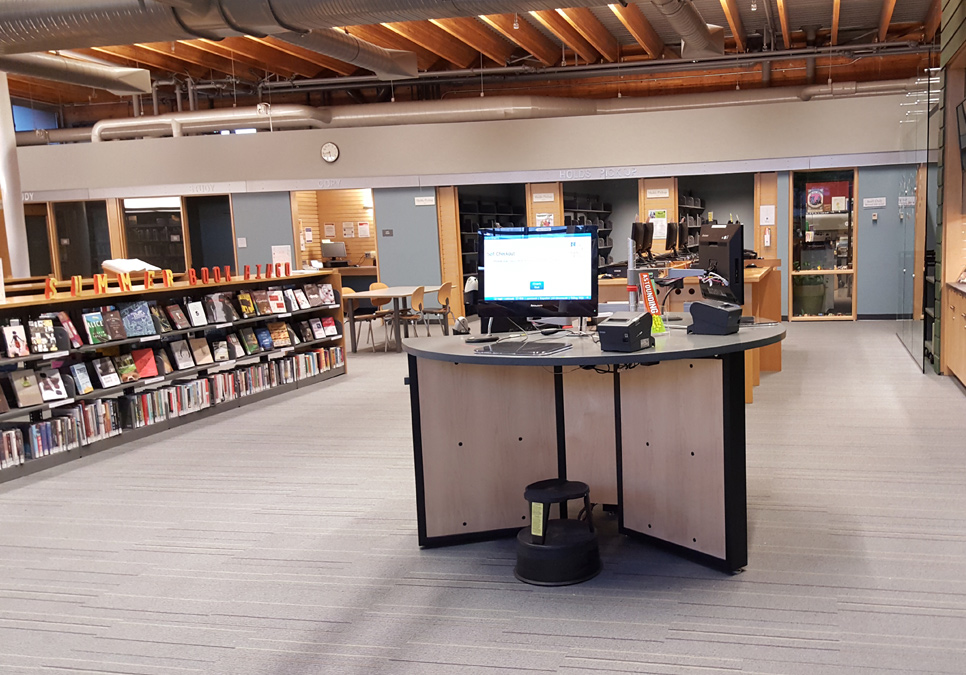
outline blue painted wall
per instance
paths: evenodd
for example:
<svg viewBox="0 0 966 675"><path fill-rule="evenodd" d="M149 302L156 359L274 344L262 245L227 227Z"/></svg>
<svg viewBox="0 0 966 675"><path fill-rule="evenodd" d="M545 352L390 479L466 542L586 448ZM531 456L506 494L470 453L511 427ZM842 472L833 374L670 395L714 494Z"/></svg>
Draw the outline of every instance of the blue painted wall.
<svg viewBox="0 0 966 675"><path fill-rule="evenodd" d="M435 188L391 188L393 189L373 189L374 218L377 226L378 263L381 281L389 286L406 285L439 285L441 280L437 211L435 206L415 206L414 198L435 195ZM427 296L427 305L435 306L435 294ZM392 236L386 236L386 230L392 230Z"/></svg>

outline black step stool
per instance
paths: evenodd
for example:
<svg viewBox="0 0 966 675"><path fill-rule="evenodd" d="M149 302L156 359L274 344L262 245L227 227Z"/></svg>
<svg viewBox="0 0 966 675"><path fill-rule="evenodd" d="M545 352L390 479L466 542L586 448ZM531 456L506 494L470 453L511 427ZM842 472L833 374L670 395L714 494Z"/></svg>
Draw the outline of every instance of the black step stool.
<svg viewBox="0 0 966 675"><path fill-rule="evenodd" d="M517 563L513 574L521 581L535 585L554 586L574 584L589 580L600 572L601 566L596 532L593 523L588 484L582 482L559 479L549 479L530 484L525 489L524 496L530 504L531 525L519 531L517 538ZM583 499L584 507L576 520L566 519L566 501ZM550 506L559 503L562 518L549 520ZM585 522L579 519L585 514Z"/></svg>

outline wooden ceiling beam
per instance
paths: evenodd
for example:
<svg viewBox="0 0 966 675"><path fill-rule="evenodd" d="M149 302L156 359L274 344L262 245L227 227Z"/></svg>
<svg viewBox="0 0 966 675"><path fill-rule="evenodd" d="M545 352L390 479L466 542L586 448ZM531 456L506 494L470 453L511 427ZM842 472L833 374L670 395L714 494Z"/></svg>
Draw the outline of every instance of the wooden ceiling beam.
<svg viewBox="0 0 966 675"><path fill-rule="evenodd" d="M838 38L840 23L841 0L833 0L833 11L830 38L830 44L834 46L838 45Z"/></svg>
<svg viewBox="0 0 966 675"><path fill-rule="evenodd" d="M500 65L506 65L515 51L513 45L491 30L476 17L465 17L463 18L437 19L431 20L432 23L477 51L482 53L488 58Z"/></svg>
<svg viewBox="0 0 966 675"><path fill-rule="evenodd" d="M555 66L561 61L561 49L538 30L526 19L526 15L512 14L481 15L480 19L501 33L507 38L528 52L546 66Z"/></svg>
<svg viewBox="0 0 966 675"><path fill-rule="evenodd" d="M942 4L941 0L932 0L924 22L924 40L927 44L933 42L941 24L942 14Z"/></svg>
<svg viewBox="0 0 966 675"><path fill-rule="evenodd" d="M745 31L738 9L737 0L720 0L721 7L724 12L736 44L737 51L742 52L747 51L747 39Z"/></svg>
<svg viewBox="0 0 966 675"><path fill-rule="evenodd" d="M317 72L317 68L311 71L311 74L300 72L288 67L279 56L271 60L258 58L253 55L230 46L224 41L216 42L204 39L192 40L191 45L200 50L225 58L229 58L238 64L238 69L243 67L258 74L259 77L263 77L270 73L285 78L290 78L298 74L304 77L313 77Z"/></svg>
<svg viewBox="0 0 966 675"><path fill-rule="evenodd" d="M362 40L384 48L411 51L417 55L417 65L420 70L429 70L440 61L440 57L429 50L399 34L394 32L379 24L351 26L346 28L348 33Z"/></svg>
<svg viewBox="0 0 966 675"><path fill-rule="evenodd" d="M664 55L665 45L663 41L643 14L637 5L631 4L624 5L618 4L610 4L609 7L634 38L653 59L660 59Z"/></svg>
<svg viewBox="0 0 966 675"><path fill-rule="evenodd" d="M270 36L263 38L246 37L242 39L255 44L266 46L273 50L275 54L282 53L311 65L346 76L355 74L360 71L360 67L339 60L320 53L274 37Z"/></svg>
<svg viewBox="0 0 966 675"><path fill-rule="evenodd" d="M536 10L529 13L583 60L587 63L596 63L601 56L594 48L580 33L576 31L570 23L554 10Z"/></svg>
<svg viewBox="0 0 966 675"><path fill-rule="evenodd" d="M783 44L785 49L790 49L792 44L791 39L791 34L789 28L788 14L786 4L786 0L776 0L782 35Z"/></svg>
<svg viewBox="0 0 966 675"><path fill-rule="evenodd" d="M886 39L896 3L896 0L882 0L882 7L880 15L878 31L878 41L881 42L885 41Z"/></svg>
<svg viewBox="0 0 966 675"><path fill-rule="evenodd" d="M557 9L557 13L561 16L609 62L617 62L620 57L620 44L592 12L587 8L577 8Z"/></svg>
<svg viewBox="0 0 966 675"><path fill-rule="evenodd" d="M230 59L206 52L187 42L175 41L176 42L138 43L136 46L161 55L173 57L218 73L226 75L234 75L237 79L254 83L258 78L246 72L239 74L239 66Z"/></svg>
<svg viewBox="0 0 966 675"><path fill-rule="evenodd" d="M480 53L429 21L413 21L407 22L382 23L386 28L418 44L449 62L461 68L466 68L479 64Z"/></svg>
<svg viewBox="0 0 966 675"><path fill-rule="evenodd" d="M85 103L89 104L120 101L120 97L104 90L22 76L8 75L10 93L12 97L58 105L66 103Z"/></svg>
<svg viewBox="0 0 966 675"><path fill-rule="evenodd" d="M200 79L209 76L209 70L167 55L144 49L135 45L129 46L95 47L88 50L77 50L82 53L89 53L97 57L104 55L115 55L127 58L134 62L163 70L170 74L183 76L188 75L195 79Z"/></svg>

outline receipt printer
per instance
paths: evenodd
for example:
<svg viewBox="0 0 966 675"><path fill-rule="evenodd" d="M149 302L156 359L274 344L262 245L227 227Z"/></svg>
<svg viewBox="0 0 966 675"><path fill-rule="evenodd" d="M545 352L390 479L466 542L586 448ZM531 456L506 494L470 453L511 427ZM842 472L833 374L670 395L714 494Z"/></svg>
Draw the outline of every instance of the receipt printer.
<svg viewBox="0 0 966 675"><path fill-rule="evenodd" d="M711 335L726 335L738 332L742 310L740 305L722 301L705 299L701 301L696 301L690 304L690 313L692 317L692 324L687 328L687 333Z"/></svg>
<svg viewBox="0 0 966 675"><path fill-rule="evenodd" d="M601 351L633 352L654 346L654 339L651 335L652 318L649 313L625 312L614 312L611 316L597 324L597 329Z"/></svg>

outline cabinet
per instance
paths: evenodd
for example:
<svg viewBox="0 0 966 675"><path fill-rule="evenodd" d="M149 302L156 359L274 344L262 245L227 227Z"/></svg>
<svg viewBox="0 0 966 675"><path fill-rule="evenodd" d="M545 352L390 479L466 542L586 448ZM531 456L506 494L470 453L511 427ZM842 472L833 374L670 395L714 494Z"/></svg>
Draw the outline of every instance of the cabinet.
<svg viewBox="0 0 966 675"><path fill-rule="evenodd" d="M183 228L180 214L152 213L126 213L126 226L127 254L129 258L137 258L150 263L162 269L170 269L176 272L185 272L185 245L183 239Z"/></svg>
<svg viewBox="0 0 966 675"><path fill-rule="evenodd" d="M938 367L938 350L934 340L938 335L936 317L937 296L936 291L936 263L934 250L926 250L924 258L923 312L923 327L924 355L934 367Z"/></svg>
<svg viewBox="0 0 966 675"><path fill-rule="evenodd" d="M16 297L0 307L0 322L8 328L49 316L57 350L0 358L0 381L9 410L0 411L0 483L241 405L345 374L341 280L337 273L323 272L280 278L248 280L239 277L217 284L177 282L174 286L54 298ZM123 323L133 336L92 344L83 315L110 306L141 305L148 309L140 314L138 322ZM271 290L291 290L296 301L285 308L244 315L237 293ZM209 305L212 313L205 324L179 328L165 308L177 304L182 313L190 317L189 301ZM245 331L275 331L276 340L243 351L231 352L229 334L244 339ZM294 293L308 284L331 284L332 302L325 293L303 299ZM23 461L11 462L7 444L18 436L25 451ZM100 380L104 360L110 358L118 373L117 384ZM83 369L94 388L82 387L71 367ZM302 321L330 327L330 334L310 333ZM121 375L121 361L127 357L138 370ZM237 317L224 321L225 301L232 303ZM221 343L227 344L216 360L204 350L216 352ZM190 347L192 359L179 363L178 358ZM72 343L66 317L79 336ZM23 392L32 385L36 393L29 397ZM205 303L206 296L222 294Z"/></svg>
<svg viewBox="0 0 966 675"><path fill-rule="evenodd" d="M704 220L705 203L703 199L690 194L686 195L679 194L678 212L679 216L679 229L679 240L678 252L684 254L696 252L698 247L701 226Z"/></svg>
<svg viewBox="0 0 966 675"><path fill-rule="evenodd" d="M610 219L612 208L611 204L602 201L598 195L580 195L568 193L563 194L564 224L586 224L597 225L598 231L598 245L599 265L602 266L613 263L613 241L612 236L613 225Z"/></svg>
<svg viewBox="0 0 966 675"><path fill-rule="evenodd" d="M947 370L956 376L966 386L966 284L950 284L944 301L943 314L943 321L948 323L949 336L956 339L947 340L945 361Z"/></svg>

